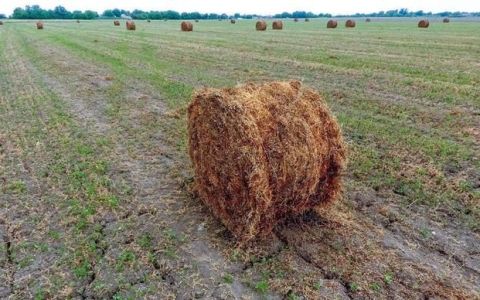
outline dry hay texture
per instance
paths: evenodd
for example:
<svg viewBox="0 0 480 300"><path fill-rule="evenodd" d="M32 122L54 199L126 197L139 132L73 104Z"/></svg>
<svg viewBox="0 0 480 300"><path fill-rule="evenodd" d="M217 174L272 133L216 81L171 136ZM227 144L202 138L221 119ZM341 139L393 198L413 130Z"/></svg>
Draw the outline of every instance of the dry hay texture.
<svg viewBox="0 0 480 300"><path fill-rule="evenodd" d="M448 18L444 18L443 21L443 23L449 23L450 21L450 19Z"/></svg>
<svg viewBox="0 0 480 300"><path fill-rule="evenodd" d="M205 89L196 93L188 109L189 152L195 172L195 189L202 200L240 242L246 242L256 237L267 237L275 225L288 217L329 204L336 199L341 189L341 175L346 162L346 152L340 128L321 96L313 90L302 87L300 81L274 82L261 85L250 84L228 89Z"/></svg>
<svg viewBox="0 0 480 300"><path fill-rule="evenodd" d="M120 21L116 20L114 22L114 26L120 26Z"/></svg>
<svg viewBox="0 0 480 300"><path fill-rule="evenodd" d="M428 28L429 26L429 21L427 20L421 20L420 22L419 20L418 27L421 28Z"/></svg>
<svg viewBox="0 0 480 300"><path fill-rule="evenodd" d="M354 28L356 26L356 22L353 20L347 20L345 24L346 27L349 28Z"/></svg>
<svg viewBox="0 0 480 300"><path fill-rule="evenodd" d="M41 30L44 29L44 25L43 22L38 22L36 23L37 29Z"/></svg>
<svg viewBox="0 0 480 300"><path fill-rule="evenodd" d="M127 20L126 25L127 30L136 30L136 26L134 22L132 21L128 21Z"/></svg>
<svg viewBox="0 0 480 300"><path fill-rule="evenodd" d="M232 19L230 21L231 24L235 24L236 22L236 20Z"/></svg>
<svg viewBox="0 0 480 300"><path fill-rule="evenodd" d="M274 21L272 24L272 29L277 30L282 30L283 28L283 22L281 21Z"/></svg>
<svg viewBox="0 0 480 300"><path fill-rule="evenodd" d="M263 21L257 21L256 24L256 30L259 31L265 31L267 28L267 24L266 22L262 20Z"/></svg>
<svg viewBox="0 0 480 300"><path fill-rule="evenodd" d="M183 21L181 24L181 31L183 31L188 32L193 31L193 24L191 22Z"/></svg>
<svg viewBox="0 0 480 300"><path fill-rule="evenodd" d="M327 28L337 28L338 24L339 23L335 20L329 20L327 23Z"/></svg>

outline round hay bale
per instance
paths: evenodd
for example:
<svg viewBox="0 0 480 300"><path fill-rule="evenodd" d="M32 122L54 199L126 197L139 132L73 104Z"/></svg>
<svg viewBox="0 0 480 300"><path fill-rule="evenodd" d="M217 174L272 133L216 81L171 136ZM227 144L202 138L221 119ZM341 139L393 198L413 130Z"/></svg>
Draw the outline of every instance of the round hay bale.
<svg viewBox="0 0 480 300"><path fill-rule="evenodd" d="M136 30L136 27L135 22L131 21L127 21L126 24L127 31L128 30L132 30L132 31Z"/></svg>
<svg viewBox="0 0 480 300"><path fill-rule="evenodd" d="M39 21L36 23L36 25L38 30L40 30L44 29L44 25L43 22Z"/></svg>
<svg viewBox="0 0 480 300"><path fill-rule="evenodd" d="M310 21L309 18L305 18L305 22L309 22Z"/></svg>
<svg viewBox="0 0 480 300"><path fill-rule="evenodd" d="M356 26L356 22L353 20L350 19L346 21L345 26L348 28L354 28Z"/></svg>
<svg viewBox="0 0 480 300"><path fill-rule="evenodd" d="M120 26L120 21L116 20L114 22L114 26Z"/></svg>
<svg viewBox="0 0 480 300"><path fill-rule="evenodd" d="M278 20L276 22L275 20L272 24L272 29L275 30L282 30L283 28L283 22Z"/></svg>
<svg viewBox="0 0 480 300"><path fill-rule="evenodd" d="M235 19L231 19L230 22L232 24L236 24L236 20Z"/></svg>
<svg viewBox="0 0 480 300"><path fill-rule="evenodd" d="M298 22L299 21L298 18L294 18L294 22Z"/></svg>
<svg viewBox="0 0 480 300"><path fill-rule="evenodd" d="M443 23L449 23L450 21L450 19L448 18L444 18L443 21Z"/></svg>
<svg viewBox="0 0 480 300"><path fill-rule="evenodd" d="M151 23L151 20L149 19L146 20L148 21L146 22Z"/></svg>
<svg viewBox="0 0 480 300"><path fill-rule="evenodd" d="M76 23L80 23L80 20L76 20Z"/></svg>
<svg viewBox="0 0 480 300"><path fill-rule="evenodd" d="M256 22L256 30L259 31L266 31L267 27L267 23L265 21L261 20Z"/></svg>
<svg viewBox="0 0 480 300"><path fill-rule="evenodd" d="M3 21L0 21L0 25L4 25Z"/></svg>
<svg viewBox="0 0 480 300"><path fill-rule="evenodd" d="M429 21L427 20L421 20L420 22L419 20L418 27L421 28L428 28L429 26Z"/></svg>
<svg viewBox="0 0 480 300"><path fill-rule="evenodd" d="M368 18L366 20L367 23L371 22L371 20L372 19Z"/></svg>
<svg viewBox="0 0 480 300"><path fill-rule="evenodd" d="M300 81L274 82L261 85L250 84L228 89L205 89L197 92L188 108L188 122L189 152L195 172L195 189L201 199L233 234L238 240L245 242L257 236L263 237L269 235L275 225L288 217L300 214L306 211L324 206L336 200L341 188L341 176L346 160L346 151L340 128L321 96L315 91L302 87Z"/></svg>
<svg viewBox="0 0 480 300"><path fill-rule="evenodd" d="M197 23L200 21L197 19L194 21Z"/></svg>
<svg viewBox="0 0 480 300"><path fill-rule="evenodd" d="M181 31L183 31L188 32L193 31L193 25L192 23L187 21L183 21L181 24Z"/></svg>
<svg viewBox="0 0 480 300"><path fill-rule="evenodd" d="M329 20L327 23L327 28L337 28L338 24L339 23L335 20Z"/></svg>

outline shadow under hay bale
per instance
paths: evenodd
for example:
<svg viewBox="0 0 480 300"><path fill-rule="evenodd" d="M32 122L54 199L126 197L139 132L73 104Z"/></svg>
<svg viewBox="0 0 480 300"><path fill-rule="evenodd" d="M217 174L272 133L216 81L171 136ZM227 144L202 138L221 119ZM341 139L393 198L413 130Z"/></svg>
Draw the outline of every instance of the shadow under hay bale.
<svg viewBox="0 0 480 300"><path fill-rule="evenodd" d="M450 19L448 18L444 18L443 21L443 23L450 23Z"/></svg>
<svg viewBox="0 0 480 300"><path fill-rule="evenodd" d="M183 31L188 32L193 31L193 24L191 22L183 21L181 24L181 31Z"/></svg>
<svg viewBox="0 0 480 300"><path fill-rule="evenodd" d="M421 28L428 28L429 26L429 21L427 20L421 20L420 22L419 20L418 27Z"/></svg>
<svg viewBox="0 0 480 300"><path fill-rule="evenodd" d="M267 28L267 24L266 22L262 20L263 21L257 21L256 24L256 30L259 31L265 31Z"/></svg>
<svg viewBox="0 0 480 300"><path fill-rule="evenodd" d="M37 22L36 25L37 29L40 30L44 29L44 25L43 22Z"/></svg>
<svg viewBox="0 0 480 300"><path fill-rule="evenodd" d="M136 30L136 26L134 22L132 21L128 21L127 20L126 25L127 30L131 30L132 31Z"/></svg>
<svg viewBox="0 0 480 300"><path fill-rule="evenodd" d="M272 29L275 30L282 30L283 28L283 22L281 21L274 21L272 24Z"/></svg>
<svg viewBox="0 0 480 300"><path fill-rule="evenodd" d="M114 26L120 26L120 21L116 20L114 22Z"/></svg>
<svg viewBox="0 0 480 300"><path fill-rule="evenodd" d="M332 28L330 29L337 28L338 24L339 23L335 20L329 20L327 23L327 28Z"/></svg>
<svg viewBox="0 0 480 300"><path fill-rule="evenodd" d="M353 20L347 20L345 24L346 27L348 28L352 28L356 27L356 22Z"/></svg>
<svg viewBox="0 0 480 300"><path fill-rule="evenodd" d="M213 212L239 241L245 242L254 238L268 236L275 225L289 217L297 215L309 210L327 205L335 200L341 189L341 173L344 168L346 157L345 148L339 125L330 112L321 96L313 90L302 87L300 81L274 82L262 85L249 84L230 89L204 89L196 93L188 109L189 152L195 171L195 189L202 200Z"/></svg>

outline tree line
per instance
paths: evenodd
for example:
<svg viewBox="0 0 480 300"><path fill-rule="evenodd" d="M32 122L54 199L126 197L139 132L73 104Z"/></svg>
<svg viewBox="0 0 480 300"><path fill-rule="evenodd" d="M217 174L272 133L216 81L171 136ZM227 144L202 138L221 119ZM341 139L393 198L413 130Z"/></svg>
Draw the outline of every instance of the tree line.
<svg viewBox="0 0 480 300"><path fill-rule="evenodd" d="M100 15L96 12L91 10L70 12L64 6L58 6L51 10L46 10L37 5L34 5L23 8L17 7L9 18L16 19L86 19L109 18L120 18L126 16L136 19L143 20L149 19L156 20L169 19L173 20L188 19L227 19L231 18L240 19L250 19L262 17L261 15L251 14L243 14L237 13L233 15L210 13L188 12L180 13L172 10L162 11L148 11L137 10L129 11L115 8L106 10ZM406 9L397 9L395 10L383 11L365 14L359 13L352 15L339 15L336 17L413 17L432 16L451 17L474 16L480 16L480 12L473 13L459 12L443 12L434 14L430 12L418 11L413 12ZM332 15L327 13L316 14L311 12L301 11L296 11L292 13L286 12L275 14L273 18L305 18L332 17ZM5 18L5 15L0 14L0 18Z"/></svg>

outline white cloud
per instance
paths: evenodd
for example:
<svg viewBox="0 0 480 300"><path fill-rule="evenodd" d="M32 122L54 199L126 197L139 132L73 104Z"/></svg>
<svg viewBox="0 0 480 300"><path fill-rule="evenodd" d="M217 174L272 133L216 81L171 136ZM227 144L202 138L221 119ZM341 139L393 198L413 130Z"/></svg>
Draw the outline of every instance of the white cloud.
<svg viewBox="0 0 480 300"><path fill-rule="evenodd" d="M27 5L38 4L43 8L50 9L60 4L70 10L84 10L88 9L100 12L110 8L119 8L129 10L137 9L148 10L166 10L171 9L181 12L185 11L189 12L194 11L206 12L227 13L231 14L236 12L245 13L271 14L286 11L291 12L297 10L303 10L318 13L346 14L360 12L373 12L401 8L407 8L411 10L420 10L437 12L444 11L480 11L480 1L476 0L406 0L402 1L398 0L344 0L330 1L308 0L213 0L138 0L134 1L100 0L85 0L81 1L67 0L0 0L0 13L11 14L15 7L23 7Z"/></svg>

